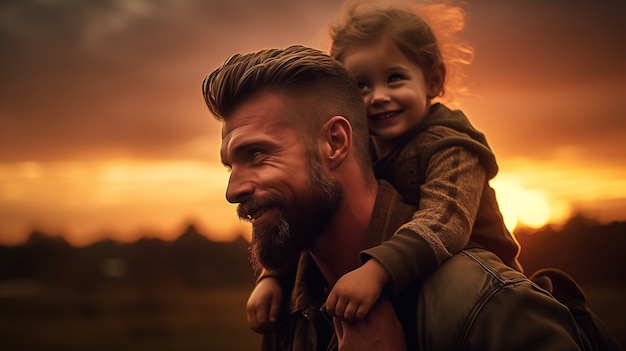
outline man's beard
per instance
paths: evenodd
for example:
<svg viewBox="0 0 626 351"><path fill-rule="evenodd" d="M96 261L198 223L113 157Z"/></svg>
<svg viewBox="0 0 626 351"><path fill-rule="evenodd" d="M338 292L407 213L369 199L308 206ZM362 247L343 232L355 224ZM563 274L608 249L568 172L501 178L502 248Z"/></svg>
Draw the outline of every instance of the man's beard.
<svg viewBox="0 0 626 351"><path fill-rule="evenodd" d="M293 204L285 204L278 196L272 195L248 201L239 205L237 210L240 218L249 220L248 214L254 213L257 208L270 207L277 212L277 219L272 223L260 224L253 227L252 239L250 244L251 262L254 269L258 271L262 268L275 270L293 267L297 261L301 252L311 247L324 232L332 218L343 197L343 190L340 184L324 175L319 162L314 160L308 164L309 183L308 188L303 190L301 200Z"/></svg>

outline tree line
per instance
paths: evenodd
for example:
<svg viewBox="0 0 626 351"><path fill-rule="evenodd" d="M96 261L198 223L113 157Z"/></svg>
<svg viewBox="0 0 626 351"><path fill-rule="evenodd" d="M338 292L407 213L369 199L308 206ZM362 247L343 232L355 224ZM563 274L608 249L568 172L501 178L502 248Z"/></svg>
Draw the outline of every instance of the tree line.
<svg viewBox="0 0 626 351"><path fill-rule="evenodd" d="M65 286L81 290L98 289L109 286L131 286L149 289L207 288L229 286L244 286L253 284L255 277L248 260L248 242L241 237L231 242L213 242L191 225L176 240L168 241L152 238L142 238L135 242L125 244L109 240L100 241L86 247L73 247L60 236L51 236L39 231L33 231L25 243L15 246L0 246L0 282L15 281L35 281L48 284ZM622 254L626 243L626 222L599 223L578 214L560 228L548 226L539 229L517 228L514 234L522 247L520 259L527 275L542 267L552 267L564 270L582 284L613 283L626 283L626 256Z"/></svg>

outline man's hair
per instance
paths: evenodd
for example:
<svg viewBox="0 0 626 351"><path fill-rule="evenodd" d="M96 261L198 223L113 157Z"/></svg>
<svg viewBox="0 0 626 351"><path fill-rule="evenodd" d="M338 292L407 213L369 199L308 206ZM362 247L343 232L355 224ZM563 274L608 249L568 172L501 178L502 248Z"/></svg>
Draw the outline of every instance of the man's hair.
<svg viewBox="0 0 626 351"><path fill-rule="evenodd" d="M220 121L227 120L234 110L253 97L263 92L281 93L286 97L298 99L298 105L302 110L289 121L283 121L289 123L310 146L322 125L333 116L342 116L350 122L353 132L353 149L360 164L364 170L371 167L371 158L369 154L369 137L364 103L357 84L349 75L341 63L319 50L298 45L294 45L283 49L266 49L251 53L234 55L227 59L225 63L208 75L203 82L203 96L210 111Z"/></svg>

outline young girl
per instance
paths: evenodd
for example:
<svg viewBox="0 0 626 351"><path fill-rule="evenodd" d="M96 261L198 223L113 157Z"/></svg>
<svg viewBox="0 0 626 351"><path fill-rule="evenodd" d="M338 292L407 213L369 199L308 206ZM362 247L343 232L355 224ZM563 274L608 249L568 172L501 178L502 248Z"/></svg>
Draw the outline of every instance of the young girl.
<svg viewBox="0 0 626 351"><path fill-rule="evenodd" d="M389 181L408 202L418 207L411 222L404 224L389 241L360 253L364 264L359 268L343 276L332 289L326 302L328 314L343 320L354 321L365 317L385 288L391 294L398 294L407 286L425 277L452 255L469 246L479 246L493 251L508 265L521 271L518 261L519 246L504 224L493 190L487 182L497 174L497 164L483 134L475 129L461 111L450 109L432 100L443 95L446 69L439 45L430 27L413 9L390 8L365 8L356 6L350 9L347 20L331 29L332 40L331 55L342 63L359 84L366 107L372 141L376 177ZM253 329L262 331L276 322L281 298L280 282L269 274L259 281L248 302L249 321Z"/></svg>

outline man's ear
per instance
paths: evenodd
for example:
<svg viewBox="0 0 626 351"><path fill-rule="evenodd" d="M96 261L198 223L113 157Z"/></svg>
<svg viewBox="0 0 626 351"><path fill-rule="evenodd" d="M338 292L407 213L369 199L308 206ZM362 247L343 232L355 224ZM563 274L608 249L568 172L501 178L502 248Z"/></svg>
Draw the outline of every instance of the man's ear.
<svg viewBox="0 0 626 351"><path fill-rule="evenodd" d="M330 170L337 168L345 159L349 153L352 147L352 129L348 120L341 116L332 116L323 126L321 131L319 140L321 153L320 158L322 163Z"/></svg>
<svg viewBox="0 0 626 351"><path fill-rule="evenodd" d="M428 91L428 97L432 99L442 94L444 89L444 83L446 74L446 70L444 64L440 64L431 72L429 77L427 81Z"/></svg>

